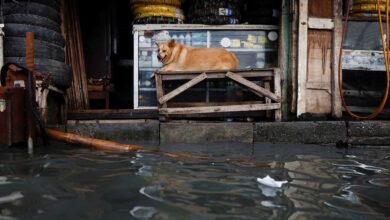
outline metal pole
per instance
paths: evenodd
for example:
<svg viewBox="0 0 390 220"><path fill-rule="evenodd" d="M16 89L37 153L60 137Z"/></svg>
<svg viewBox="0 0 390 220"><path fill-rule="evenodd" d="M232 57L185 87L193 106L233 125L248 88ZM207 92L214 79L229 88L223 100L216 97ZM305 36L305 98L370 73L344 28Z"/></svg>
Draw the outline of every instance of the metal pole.
<svg viewBox="0 0 390 220"><path fill-rule="evenodd" d="M35 101L35 99L33 100L26 99L26 106L27 110L26 113L27 119L26 117L27 125L27 130L28 150L29 154L33 154L33 148L36 138L36 126L32 112L32 109L28 106L30 106L30 101ZM35 70L34 69L34 33L30 32L26 32L26 62L27 68L31 71ZM26 92L27 94L29 89L28 87L32 85L26 85ZM35 76L33 80L33 85L35 85ZM32 88L34 92L35 92L35 88Z"/></svg>
<svg viewBox="0 0 390 220"><path fill-rule="evenodd" d="M2 68L4 64L4 50L3 43L4 31L3 33L4 24L0 23L0 68Z"/></svg>
<svg viewBox="0 0 390 220"><path fill-rule="evenodd" d="M4 64L4 49L3 45L4 31L3 33L4 24L3 9L5 2L6 1L2 0L0 2L0 68L2 68Z"/></svg>

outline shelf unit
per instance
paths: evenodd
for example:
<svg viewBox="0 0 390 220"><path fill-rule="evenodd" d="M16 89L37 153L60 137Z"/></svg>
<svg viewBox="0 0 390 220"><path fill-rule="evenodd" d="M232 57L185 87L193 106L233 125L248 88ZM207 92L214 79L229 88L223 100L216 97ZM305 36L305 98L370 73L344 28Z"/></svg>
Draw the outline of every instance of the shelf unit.
<svg viewBox="0 0 390 220"><path fill-rule="evenodd" d="M154 85L149 81L151 74L157 69L161 67L156 64L157 49L153 40L153 35L158 32L164 30L168 30L172 38L175 34L178 42L185 43L195 47L220 48L224 48L236 54L240 64L239 69L268 68L272 68L277 66L278 41L278 26L272 25L217 25L219 26L186 24L184 25L173 24L169 25L133 25L134 43L134 109L156 108L157 104L157 100ZM198 92L198 95L208 102L211 92L224 92L227 88L213 88L208 82L204 88L191 88L188 92ZM185 37L190 34L191 39L190 44Z"/></svg>
<svg viewBox="0 0 390 220"><path fill-rule="evenodd" d="M380 100L383 96L382 92L377 88L385 75L386 68L383 53L379 27L377 19L369 18L351 18L349 19L345 42L344 44L342 64L343 75L344 95L348 99L347 102L348 106L353 112L362 113L371 113L375 111L376 107L365 106L376 101L374 100ZM383 22L384 29L385 31L385 22Z"/></svg>

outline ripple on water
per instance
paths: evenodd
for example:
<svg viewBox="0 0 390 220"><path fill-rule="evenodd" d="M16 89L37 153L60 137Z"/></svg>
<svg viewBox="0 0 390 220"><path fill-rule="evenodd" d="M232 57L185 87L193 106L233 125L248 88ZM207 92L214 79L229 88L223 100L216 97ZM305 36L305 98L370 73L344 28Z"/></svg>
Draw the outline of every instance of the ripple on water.
<svg viewBox="0 0 390 220"><path fill-rule="evenodd" d="M153 217L158 211L158 210L152 207L135 206L130 212L131 215L136 218L141 219L149 219Z"/></svg>

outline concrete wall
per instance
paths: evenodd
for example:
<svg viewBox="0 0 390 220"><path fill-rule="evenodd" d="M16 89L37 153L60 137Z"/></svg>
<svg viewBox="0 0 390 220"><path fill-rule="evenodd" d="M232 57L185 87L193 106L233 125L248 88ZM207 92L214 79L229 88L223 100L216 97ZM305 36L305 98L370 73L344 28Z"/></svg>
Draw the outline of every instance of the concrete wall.
<svg viewBox="0 0 390 220"><path fill-rule="evenodd" d="M271 122L249 123L207 122L194 122L180 121L167 123L163 123L153 120L145 120L103 121L96 120L92 121L71 121L67 126L67 131L93 137L128 143L148 145L172 146L176 144L216 144L220 143L226 145L253 145L253 143L299 144L334 145L340 144L363 145L390 145L390 122L384 121L356 122L332 121L310 122Z"/></svg>

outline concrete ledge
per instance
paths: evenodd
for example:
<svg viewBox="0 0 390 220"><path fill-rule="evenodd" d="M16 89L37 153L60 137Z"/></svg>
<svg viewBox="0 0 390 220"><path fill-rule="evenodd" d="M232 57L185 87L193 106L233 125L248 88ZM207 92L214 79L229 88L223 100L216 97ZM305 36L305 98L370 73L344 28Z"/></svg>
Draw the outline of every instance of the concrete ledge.
<svg viewBox="0 0 390 220"><path fill-rule="evenodd" d="M354 122L349 122L348 131L348 135L351 137L390 137L390 121L352 121Z"/></svg>
<svg viewBox="0 0 390 220"><path fill-rule="evenodd" d="M259 123L255 123L254 134L254 142L283 143L290 143L313 144L334 144L340 142L347 142L347 136L346 123L341 121L326 121L322 122L281 122Z"/></svg>
<svg viewBox="0 0 390 220"><path fill-rule="evenodd" d="M87 136L90 137L103 139L117 141L121 143L137 144L154 145L159 145L159 122L156 120L123 120L119 121L84 121L76 122L78 121L73 121L67 125L67 131L69 132Z"/></svg>
<svg viewBox="0 0 390 220"><path fill-rule="evenodd" d="M170 123L160 123L160 143L194 143L192 144L200 143L221 143L225 142L242 143L253 143L253 123L187 123L183 122L177 123L174 122Z"/></svg>
<svg viewBox="0 0 390 220"><path fill-rule="evenodd" d="M225 145L228 148L236 147L235 154L242 151L246 154L250 153L253 149L247 145L253 146L252 143L305 144L323 145L328 144L347 143L351 145L373 145L390 146L390 121L375 121L363 122L359 121L346 123L342 121L300 122L273 122L249 123L204 122L179 121L167 123L161 123L156 120L90 120L86 121L70 121L66 127L68 132L76 133L86 136L116 141L123 143L137 144L151 147L159 145L166 150L175 145L178 149L184 146L186 151L194 151L198 150L206 154L214 154L216 149L205 149L201 150L195 144L211 144L222 143L218 149L222 151ZM60 130L65 130L64 126L51 126L52 128ZM244 145L239 150L238 144ZM177 144L188 144L190 145L179 145ZM203 145L208 147L211 145Z"/></svg>
<svg viewBox="0 0 390 220"><path fill-rule="evenodd" d="M390 145L390 121L356 121L352 122L349 122L348 131L349 140L349 144L354 145Z"/></svg>

